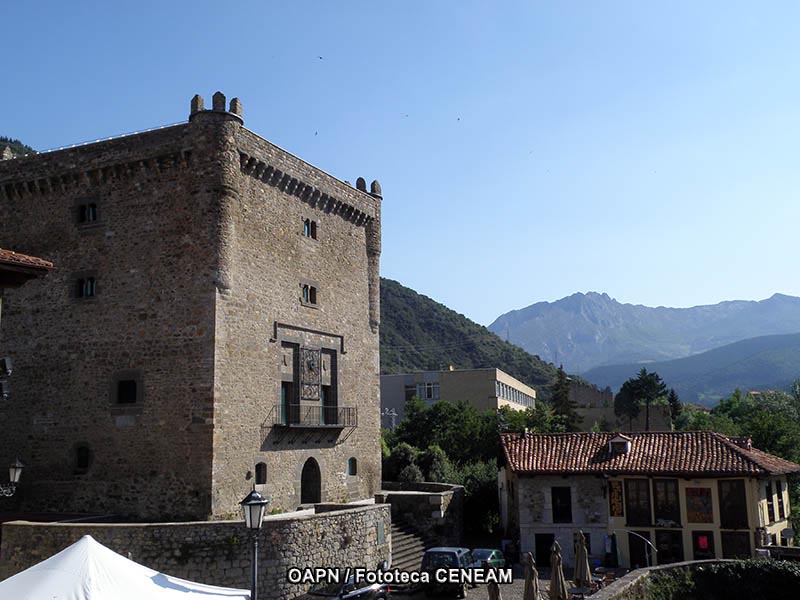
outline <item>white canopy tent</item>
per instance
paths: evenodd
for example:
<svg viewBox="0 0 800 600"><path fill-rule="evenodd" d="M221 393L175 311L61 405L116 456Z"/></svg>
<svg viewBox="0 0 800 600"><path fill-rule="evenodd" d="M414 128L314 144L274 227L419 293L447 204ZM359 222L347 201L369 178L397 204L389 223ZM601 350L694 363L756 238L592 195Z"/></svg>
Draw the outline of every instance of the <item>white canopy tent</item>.
<svg viewBox="0 0 800 600"><path fill-rule="evenodd" d="M248 600L251 594L246 590L218 587L188 581L166 575L130 560L110 550L87 535L72 545L53 556L5 580L0 582L0 598L19 600L201 600Z"/></svg>

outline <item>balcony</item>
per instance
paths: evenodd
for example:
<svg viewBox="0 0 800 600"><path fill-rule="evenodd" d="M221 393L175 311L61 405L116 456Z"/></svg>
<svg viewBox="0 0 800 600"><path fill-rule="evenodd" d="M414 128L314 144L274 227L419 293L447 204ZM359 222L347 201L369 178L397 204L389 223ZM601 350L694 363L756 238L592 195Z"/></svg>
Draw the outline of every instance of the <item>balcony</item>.
<svg viewBox="0 0 800 600"><path fill-rule="evenodd" d="M262 425L262 429L277 426L291 428L317 429L321 428L330 429L357 428L357 407L326 406L293 404L286 405L276 404L271 409L267 417Z"/></svg>

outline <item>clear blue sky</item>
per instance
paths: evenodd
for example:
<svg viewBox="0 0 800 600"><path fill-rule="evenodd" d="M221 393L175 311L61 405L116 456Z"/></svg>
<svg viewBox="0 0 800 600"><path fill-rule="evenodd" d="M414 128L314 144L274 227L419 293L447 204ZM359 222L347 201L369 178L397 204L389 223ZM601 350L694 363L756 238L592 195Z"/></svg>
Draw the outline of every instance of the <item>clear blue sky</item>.
<svg viewBox="0 0 800 600"><path fill-rule="evenodd" d="M243 101L246 126L341 179L378 178L384 188L382 273L486 325L508 310L582 291L605 291L622 302L685 307L731 299L762 299L776 292L800 295L797 234L800 223L800 4L793 2L615 2L453 1L121 2L3 2L0 11L4 42L0 54L0 134L18 138L39 150L186 120L191 96L199 92L208 99L218 89Z"/></svg>

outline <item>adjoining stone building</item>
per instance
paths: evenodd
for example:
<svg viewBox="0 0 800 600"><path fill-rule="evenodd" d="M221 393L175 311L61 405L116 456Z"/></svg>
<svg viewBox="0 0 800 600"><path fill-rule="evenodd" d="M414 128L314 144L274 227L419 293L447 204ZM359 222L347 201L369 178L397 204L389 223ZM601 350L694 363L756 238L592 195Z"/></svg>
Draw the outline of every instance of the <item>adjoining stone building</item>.
<svg viewBox="0 0 800 600"><path fill-rule="evenodd" d="M501 520L507 535L519 540L521 550L533 552L539 566L549 566L549 548L555 540L561 544L566 565L574 565L573 535L580 530L587 534L590 558L616 567L617 558L625 568L700 559L754 557L756 547L788 543L781 535L789 526L790 507L787 474L800 472L800 466L752 447L749 439L735 438L712 432L636 432L632 433L501 434L504 464L499 473Z"/></svg>
<svg viewBox="0 0 800 600"><path fill-rule="evenodd" d="M252 486L272 498L272 509L293 509L302 503L370 498L380 487L378 339L381 188L359 178L355 189L244 128L240 101L215 93L210 111L196 95L187 123L68 149L0 161L0 242L52 259L58 267L43 286L37 282L6 292L0 356L12 356L17 374L13 397L0 408L5 433L0 440L0 465L19 456L27 466L16 496L0 503L0 510L112 513L139 519L222 518L238 513L238 503Z"/></svg>
<svg viewBox="0 0 800 600"><path fill-rule="evenodd" d="M405 403L415 397L427 403L432 403L441 400L452 402L464 401L480 411L497 409L504 406L517 410L523 410L529 407L535 407L536 393L534 389L499 369L495 368L455 369L436 371L424 371L402 374L381 375L381 386L382 426L391 429L403 419Z"/></svg>

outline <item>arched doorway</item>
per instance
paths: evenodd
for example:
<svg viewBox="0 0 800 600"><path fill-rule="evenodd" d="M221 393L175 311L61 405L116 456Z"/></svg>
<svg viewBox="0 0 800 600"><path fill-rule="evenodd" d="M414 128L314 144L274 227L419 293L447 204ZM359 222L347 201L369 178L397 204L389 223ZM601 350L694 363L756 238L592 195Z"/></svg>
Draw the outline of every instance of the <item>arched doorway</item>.
<svg viewBox="0 0 800 600"><path fill-rule="evenodd" d="M301 478L301 504L317 503L321 502L321 475L319 466L317 462L314 458L308 458L303 467Z"/></svg>

